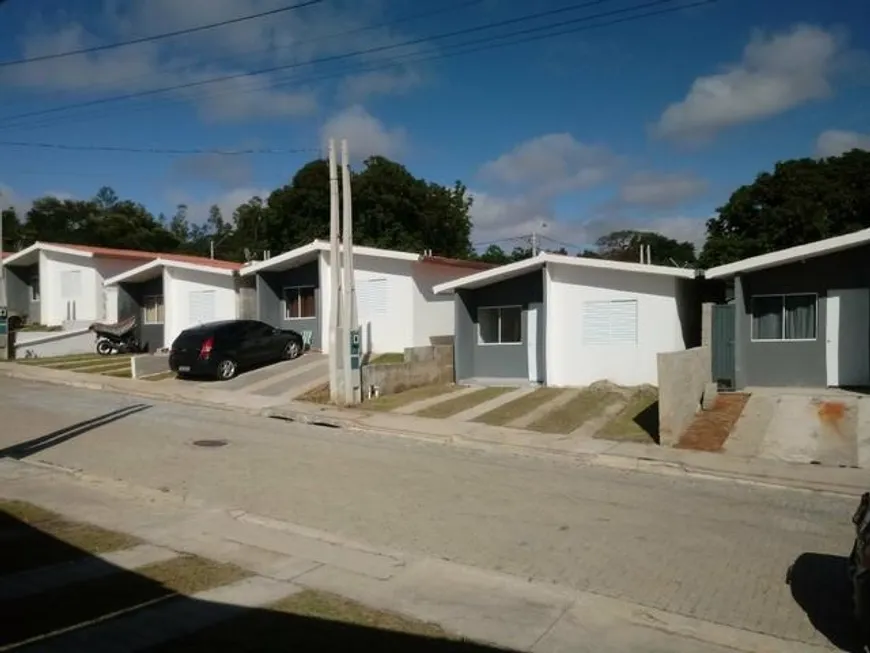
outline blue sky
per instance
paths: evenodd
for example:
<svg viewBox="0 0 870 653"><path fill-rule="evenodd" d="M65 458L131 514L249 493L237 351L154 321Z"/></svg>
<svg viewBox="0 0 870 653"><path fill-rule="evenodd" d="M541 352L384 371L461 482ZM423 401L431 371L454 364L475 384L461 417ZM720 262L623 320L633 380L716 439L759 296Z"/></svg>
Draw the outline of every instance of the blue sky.
<svg viewBox="0 0 870 653"><path fill-rule="evenodd" d="M171 213L178 202L188 203L193 218L204 218L209 204L218 203L227 215L241 202L285 183L302 163L318 155L327 136L347 137L354 160L378 152L405 163L414 173L446 184L460 178L475 194L475 241L504 243L538 230L553 240L580 247L613 228L645 228L696 241L703 237L703 222L737 187L782 158L836 154L852 146L870 148L870 37L870 5L864 0L724 0L672 13L456 56L446 56L460 44L549 24L558 32L596 23L577 19L626 9L596 22L690 4L693 0L601 0L579 9L573 0L464 0L326 0L316 5L197 34L113 50L17 66L0 67L0 141L140 148L303 150L230 157L57 150L0 145L0 201L26 208L28 200L47 193L88 198L103 184L157 212ZM0 62L54 53L192 27L291 4L285 0L66 0L61 11L53 0L9 0L0 7ZM126 101L11 120L15 115L293 63L295 68ZM558 14L483 31L319 63L312 61L420 39L564 7Z"/></svg>

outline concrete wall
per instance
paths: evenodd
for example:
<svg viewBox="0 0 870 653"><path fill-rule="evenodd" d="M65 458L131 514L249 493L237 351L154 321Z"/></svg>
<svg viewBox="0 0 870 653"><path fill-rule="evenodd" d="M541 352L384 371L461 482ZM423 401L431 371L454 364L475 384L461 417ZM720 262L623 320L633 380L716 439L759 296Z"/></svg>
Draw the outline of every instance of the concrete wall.
<svg viewBox="0 0 870 653"><path fill-rule="evenodd" d="M169 371L169 356L166 354L146 354L131 357L131 373L133 378L140 378Z"/></svg>
<svg viewBox="0 0 870 653"><path fill-rule="evenodd" d="M870 288L870 245L745 275L734 280L734 291L736 307L735 341L736 387L759 386L825 387L827 383L826 362L826 346L827 292L832 289ZM751 299L753 295L772 294L779 293L818 293L817 314L818 324L816 340L811 341L753 342L751 338Z"/></svg>
<svg viewBox="0 0 870 653"><path fill-rule="evenodd" d="M480 288L458 291L455 296L455 355L456 377L460 381L474 378L481 379L529 380L528 317L529 305L543 305L544 284L542 271L538 270L531 273L509 279ZM522 330L522 342L514 344L483 344L479 343L478 309L482 307L511 306L521 305L523 311ZM540 325L544 321L543 310L539 310L539 331L535 355L539 365L543 366L545 339L541 334Z"/></svg>
<svg viewBox="0 0 870 653"><path fill-rule="evenodd" d="M474 271L464 268L422 262L413 264L414 295L413 300L413 346L427 346L433 337L450 336L454 334L455 324L453 298L452 294L436 295L432 292L433 286L465 276Z"/></svg>
<svg viewBox="0 0 870 653"><path fill-rule="evenodd" d="M36 357L40 358L78 354L95 353L95 335L88 330L79 330L70 332L37 333L17 332L16 336L15 357L21 359L28 357Z"/></svg>
<svg viewBox="0 0 870 653"><path fill-rule="evenodd" d="M598 381L605 380L622 385L657 384L657 355L662 352L685 350L685 334L681 314L693 315L692 299L683 297L683 280L668 276L570 266L554 264L550 268L551 281L548 286L548 322L547 345L550 352L547 369L547 384L555 386L586 386ZM612 301L633 300L637 302L637 335L635 344L592 344L584 340L584 303L591 301ZM697 306L697 322L700 323L700 306ZM681 307L681 302L689 307L685 311Z"/></svg>
<svg viewBox="0 0 870 653"><path fill-rule="evenodd" d="M712 372L709 347L697 347L683 351L657 354L659 402L659 427L660 443L664 446L672 446L676 444L698 410L705 387L710 381Z"/></svg>
<svg viewBox="0 0 870 653"><path fill-rule="evenodd" d="M258 319L257 308L257 301L256 278L252 277L236 277L237 299L237 311L239 319L247 319L254 320Z"/></svg>
<svg viewBox="0 0 870 653"><path fill-rule="evenodd" d="M381 364L367 364L362 367L362 392L364 400L368 395L369 389L373 386L377 387L380 396L397 393L413 388L427 385L452 383L454 379L453 356L453 346L437 345L433 346L406 348L404 353L405 359L404 363Z"/></svg>
<svg viewBox="0 0 870 653"><path fill-rule="evenodd" d="M170 345L181 332L200 323L237 318L237 301L235 280L233 276L219 273L172 268L165 268L165 296L166 318L164 344ZM191 301L194 293L209 293L213 312L208 315L193 315Z"/></svg>

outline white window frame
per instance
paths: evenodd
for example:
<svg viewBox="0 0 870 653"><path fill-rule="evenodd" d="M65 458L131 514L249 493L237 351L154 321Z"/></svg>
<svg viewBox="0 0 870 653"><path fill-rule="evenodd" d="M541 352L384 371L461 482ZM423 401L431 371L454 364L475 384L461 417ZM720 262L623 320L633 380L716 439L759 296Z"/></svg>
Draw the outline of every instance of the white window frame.
<svg viewBox="0 0 870 653"><path fill-rule="evenodd" d="M815 292L797 292L795 293L776 293L754 294L750 296L750 342L769 343L816 342L819 336L819 294ZM778 297L782 298L782 326L781 335L784 336L785 330L785 298L791 296L813 296L815 305L815 337L811 338L787 338L782 337L777 339L756 338L754 333L755 315L753 308L753 299L760 298Z"/></svg>
<svg viewBox="0 0 870 653"><path fill-rule="evenodd" d="M30 288L30 301L35 303L41 301L40 273L38 271L30 276L29 290Z"/></svg>
<svg viewBox="0 0 870 653"><path fill-rule="evenodd" d="M149 295L143 295L142 302L143 324L150 325L160 325L165 324L165 298L163 294L151 294ZM158 298L159 297L163 315L161 320L157 321L148 319L148 307L146 306L147 300Z"/></svg>
<svg viewBox="0 0 870 653"><path fill-rule="evenodd" d="M296 285L294 286L286 286L282 288L282 296L281 300L283 309L284 321L308 320L317 319L316 290L316 286L312 285ZM298 317L293 317L289 315L288 306L286 299L287 290L293 290L300 291L304 289L311 289L314 294L314 313L312 316ZM301 314L301 292L299 298L300 305L298 309Z"/></svg>
<svg viewBox="0 0 870 653"><path fill-rule="evenodd" d="M523 322L523 305L497 305L495 306L481 306L477 307L477 337L478 345L483 346L524 346L524 340L522 332ZM502 318L501 311L505 309L520 309L520 340L515 342L502 342ZM499 341L488 343L483 341L481 333L480 320L480 310L498 310L498 327Z"/></svg>

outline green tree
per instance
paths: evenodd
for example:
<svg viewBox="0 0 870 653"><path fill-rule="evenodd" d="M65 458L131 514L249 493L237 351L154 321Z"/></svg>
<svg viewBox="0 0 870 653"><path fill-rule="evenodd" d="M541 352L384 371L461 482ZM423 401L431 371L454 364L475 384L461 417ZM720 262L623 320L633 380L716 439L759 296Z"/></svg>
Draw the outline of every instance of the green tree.
<svg viewBox="0 0 870 653"><path fill-rule="evenodd" d="M0 211L0 220L2 220L2 250L6 252L17 250L22 237L21 230L21 223L14 207L9 207Z"/></svg>
<svg viewBox="0 0 870 653"><path fill-rule="evenodd" d="M707 238L700 257L702 267L712 267L737 260L852 232L870 226L870 152L856 149L839 156L819 160L808 158L778 162L773 171L759 174L753 183L738 188L707 224Z"/></svg>
<svg viewBox="0 0 870 653"><path fill-rule="evenodd" d="M578 256L628 262L640 262L641 247L649 246L651 254L651 263L659 265L692 265L696 263L695 246L689 242L681 242L654 232L631 230L619 230L603 236L596 240L596 250L586 250Z"/></svg>

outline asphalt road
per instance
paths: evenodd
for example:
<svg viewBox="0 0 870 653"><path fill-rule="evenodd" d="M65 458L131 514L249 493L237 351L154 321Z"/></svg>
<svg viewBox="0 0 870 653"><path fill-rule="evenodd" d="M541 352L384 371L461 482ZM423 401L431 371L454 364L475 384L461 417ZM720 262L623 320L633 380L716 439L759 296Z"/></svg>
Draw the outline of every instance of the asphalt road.
<svg viewBox="0 0 870 653"><path fill-rule="evenodd" d="M230 412L142 400L119 395L0 379L0 447L5 455L47 462L289 521L387 547L426 554L532 579L553 582L713 622L823 646L837 637L843 593L842 558L851 545L852 500L815 493L583 466L569 462L472 451L402 439L244 416ZM803 554L792 590L784 582L787 568ZM227 446L200 448L191 443L199 439L227 439Z"/></svg>

